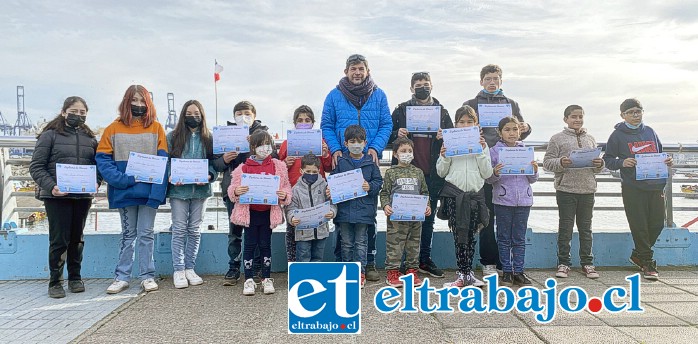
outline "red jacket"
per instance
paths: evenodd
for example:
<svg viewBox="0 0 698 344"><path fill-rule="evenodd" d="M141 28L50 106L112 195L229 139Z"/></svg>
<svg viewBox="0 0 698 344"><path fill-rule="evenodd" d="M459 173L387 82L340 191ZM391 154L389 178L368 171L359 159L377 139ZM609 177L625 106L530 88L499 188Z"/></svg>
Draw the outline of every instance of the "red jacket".
<svg viewBox="0 0 698 344"><path fill-rule="evenodd" d="M292 166L288 167L288 173L289 181L293 187L301 176L301 159L299 156L295 161ZM325 172L329 172L332 171L332 158L329 154L326 156L320 157L321 164L319 170L321 175L325 178ZM287 139L281 145L278 152L279 160L285 163L285 160L288 156L287 149ZM323 147L325 146L325 142L323 139Z"/></svg>

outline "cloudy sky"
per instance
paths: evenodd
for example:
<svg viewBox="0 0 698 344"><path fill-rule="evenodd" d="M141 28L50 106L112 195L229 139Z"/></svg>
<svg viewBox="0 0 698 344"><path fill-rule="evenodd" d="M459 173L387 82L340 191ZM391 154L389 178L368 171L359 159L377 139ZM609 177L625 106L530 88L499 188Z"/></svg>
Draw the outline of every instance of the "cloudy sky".
<svg viewBox="0 0 698 344"><path fill-rule="evenodd" d="M288 130L292 112L300 104L310 105L319 117L325 96L343 75L345 57L357 52L367 56L375 82L387 93L391 108L410 97L409 82L412 71L430 71L435 87L433 93L452 113L480 90L479 73L482 66L492 62L504 67L504 93L519 102L525 118L534 128L531 140L546 140L563 127L562 112L567 105L578 104L585 107L589 131L600 141L605 141L619 118L619 105L625 98L638 97L646 109L645 122L655 128L664 142L696 143L698 122L696 99L698 74L698 7L687 1L608 1L604 2L556 1L275 1L231 2L203 0L93 2L89 1L1 1L0 13L0 111L12 124L16 119L15 85L24 85L26 111L34 122L55 116L66 96L79 95L86 99L90 108L88 123L94 127L107 125L116 115L116 108L128 84L144 84L153 94L159 117L164 123L167 113L166 93L174 92L177 113L186 99L201 100L210 119L215 115L213 77L214 58L225 68L217 87L219 124L232 117L232 107L238 100L248 99L258 107L258 117L275 131L281 131L282 120Z"/></svg>

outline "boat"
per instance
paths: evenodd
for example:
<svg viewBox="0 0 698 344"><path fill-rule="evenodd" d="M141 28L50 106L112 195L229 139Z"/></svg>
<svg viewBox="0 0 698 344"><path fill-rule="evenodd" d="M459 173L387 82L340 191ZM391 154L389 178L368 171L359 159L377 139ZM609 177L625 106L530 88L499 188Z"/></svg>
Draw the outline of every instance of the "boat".
<svg viewBox="0 0 698 344"><path fill-rule="evenodd" d="M694 198L698 199L698 185L681 185L681 187L682 195L687 198Z"/></svg>

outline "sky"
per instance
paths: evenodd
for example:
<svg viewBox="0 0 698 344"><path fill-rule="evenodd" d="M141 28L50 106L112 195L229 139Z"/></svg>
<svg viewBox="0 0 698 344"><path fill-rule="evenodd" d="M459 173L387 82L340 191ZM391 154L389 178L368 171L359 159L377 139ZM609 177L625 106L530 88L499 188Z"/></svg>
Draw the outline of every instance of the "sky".
<svg viewBox="0 0 698 344"><path fill-rule="evenodd" d="M366 56L375 82L387 95L391 109L410 98L410 79L412 72L429 71L434 85L433 94L453 115L459 106L479 93L479 71L484 65L494 63L503 67L503 93L519 102L525 120L534 128L529 140L544 141L563 128L563 109L572 103L585 107L587 129L600 142L604 142L621 119L619 105L625 98L638 97L645 109L644 122L654 128L664 143L696 143L698 78L698 8L689 1L472 1L221 1L205 0L135 1L11 1L0 1L0 112L12 124L17 118L16 85L25 86L25 109L33 123L56 116L67 96L79 95L86 99L89 107L88 124L93 127L105 126L117 116L117 106L129 84L142 84L153 93L158 115L163 124L167 117L167 92L174 93L176 114L186 100L197 99L203 103L209 123L215 122L216 107L213 76L214 58L224 67L218 86L218 124L232 118L232 107L240 100L250 100L257 108L257 115L274 133L290 127L293 110L301 104L310 105L319 120L325 97L343 75L345 59L356 52Z"/></svg>

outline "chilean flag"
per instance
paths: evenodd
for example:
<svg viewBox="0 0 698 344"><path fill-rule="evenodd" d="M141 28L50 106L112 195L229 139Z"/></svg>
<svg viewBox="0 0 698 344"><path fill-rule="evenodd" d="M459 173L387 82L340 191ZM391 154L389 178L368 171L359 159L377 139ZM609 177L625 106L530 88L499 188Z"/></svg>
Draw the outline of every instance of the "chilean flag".
<svg viewBox="0 0 698 344"><path fill-rule="evenodd" d="M220 80L220 73L224 70L222 65L218 64L216 60L213 61L215 61L214 74L214 82L216 82Z"/></svg>

